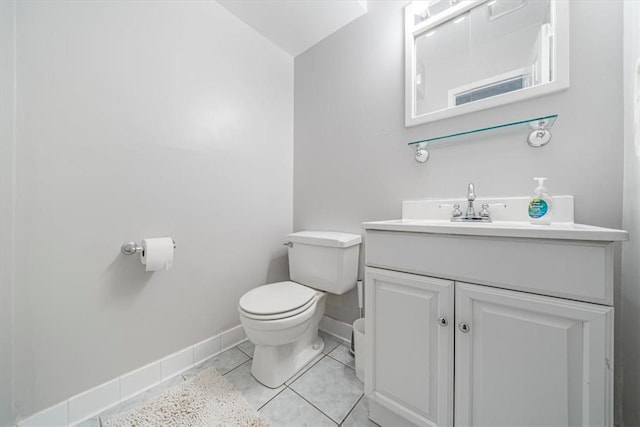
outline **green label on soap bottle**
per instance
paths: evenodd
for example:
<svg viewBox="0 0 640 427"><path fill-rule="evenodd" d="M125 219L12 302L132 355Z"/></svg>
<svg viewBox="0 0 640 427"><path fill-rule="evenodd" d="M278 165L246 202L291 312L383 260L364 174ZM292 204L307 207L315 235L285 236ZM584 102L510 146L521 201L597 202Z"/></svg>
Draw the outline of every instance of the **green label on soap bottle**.
<svg viewBox="0 0 640 427"><path fill-rule="evenodd" d="M529 204L529 216L532 218L540 218L544 216L548 211L548 205L546 201L540 198L532 198Z"/></svg>

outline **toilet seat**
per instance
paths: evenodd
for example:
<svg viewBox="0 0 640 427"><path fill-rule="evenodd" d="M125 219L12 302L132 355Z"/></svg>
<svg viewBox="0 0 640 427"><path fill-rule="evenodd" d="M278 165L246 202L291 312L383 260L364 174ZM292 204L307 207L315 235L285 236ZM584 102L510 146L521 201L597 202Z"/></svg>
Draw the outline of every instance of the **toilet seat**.
<svg viewBox="0 0 640 427"><path fill-rule="evenodd" d="M239 305L239 310L244 317L251 319L259 320L263 321L274 320L278 320L287 318L295 316L308 310L315 304L316 300L314 297L313 299L303 306L293 310L287 312L268 315L258 315L248 312L244 310Z"/></svg>
<svg viewBox="0 0 640 427"><path fill-rule="evenodd" d="M240 312L247 318L258 320L277 320L295 316L308 310L315 304L317 298L318 292L312 289L294 282L286 281L260 286L250 291L241 297L238 307Z"/></svg>

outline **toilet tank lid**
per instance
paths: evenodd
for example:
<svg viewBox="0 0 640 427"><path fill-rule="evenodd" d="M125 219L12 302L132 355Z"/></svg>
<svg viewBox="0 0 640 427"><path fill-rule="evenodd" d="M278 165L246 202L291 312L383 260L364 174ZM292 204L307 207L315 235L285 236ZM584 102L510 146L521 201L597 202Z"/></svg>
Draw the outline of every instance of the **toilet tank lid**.
<svg viewBox="0 0 640 427"><path fill-rule="evenodd" d="M302 231L286 235L286 239L291 242L311 245L332 247L345 248L360 244L362 240L360 235L348 233L327 231Z"/></svg>

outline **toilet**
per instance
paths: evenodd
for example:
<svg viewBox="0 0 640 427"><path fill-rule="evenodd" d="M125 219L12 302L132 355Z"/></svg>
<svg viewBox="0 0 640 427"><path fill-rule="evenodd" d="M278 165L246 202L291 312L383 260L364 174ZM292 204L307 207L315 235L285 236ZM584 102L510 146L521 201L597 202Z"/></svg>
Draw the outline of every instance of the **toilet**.
<svg viewBox="0 0 640 427"><path fill-rule="evenodd" d="M357 280L359 253L361 235L323 231L303 231L286 235L291 280L263 285L249 291L241 297L238 305L239 317L248 338L255 346L251 372L255 379L267 387L275 388L280 386L320 353L324 347L324 342L318 335L318 326L324 312L327 293L341 295L355 287Z"/></svg>

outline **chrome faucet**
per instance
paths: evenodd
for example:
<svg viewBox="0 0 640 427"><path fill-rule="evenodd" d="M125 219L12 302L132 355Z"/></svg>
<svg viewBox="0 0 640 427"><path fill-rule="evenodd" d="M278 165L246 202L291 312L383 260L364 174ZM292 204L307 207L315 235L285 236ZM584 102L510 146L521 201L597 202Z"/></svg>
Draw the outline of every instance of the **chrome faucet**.
<svg viewBox="0 0 640 427"><path fill-rule="evenodd" d="M476 196L474 190L474 184L469 182L468 187L467 196L468 206L466 212L466 216L469 217L475 217L476 213L473 204L474 200L475 202Z"/></svg>
<svg viewBox="0 0 640 427"><path fill-rule="evenodd" d="M467 199L468 205L465 213L463 215L459 204L454 205L454 209L452 212L451 222L492 222L490 215L489 206L486 202L482 204L482 210L477 214L473 204L476 199L476 196L473 182L468 184Z"/></svg>

